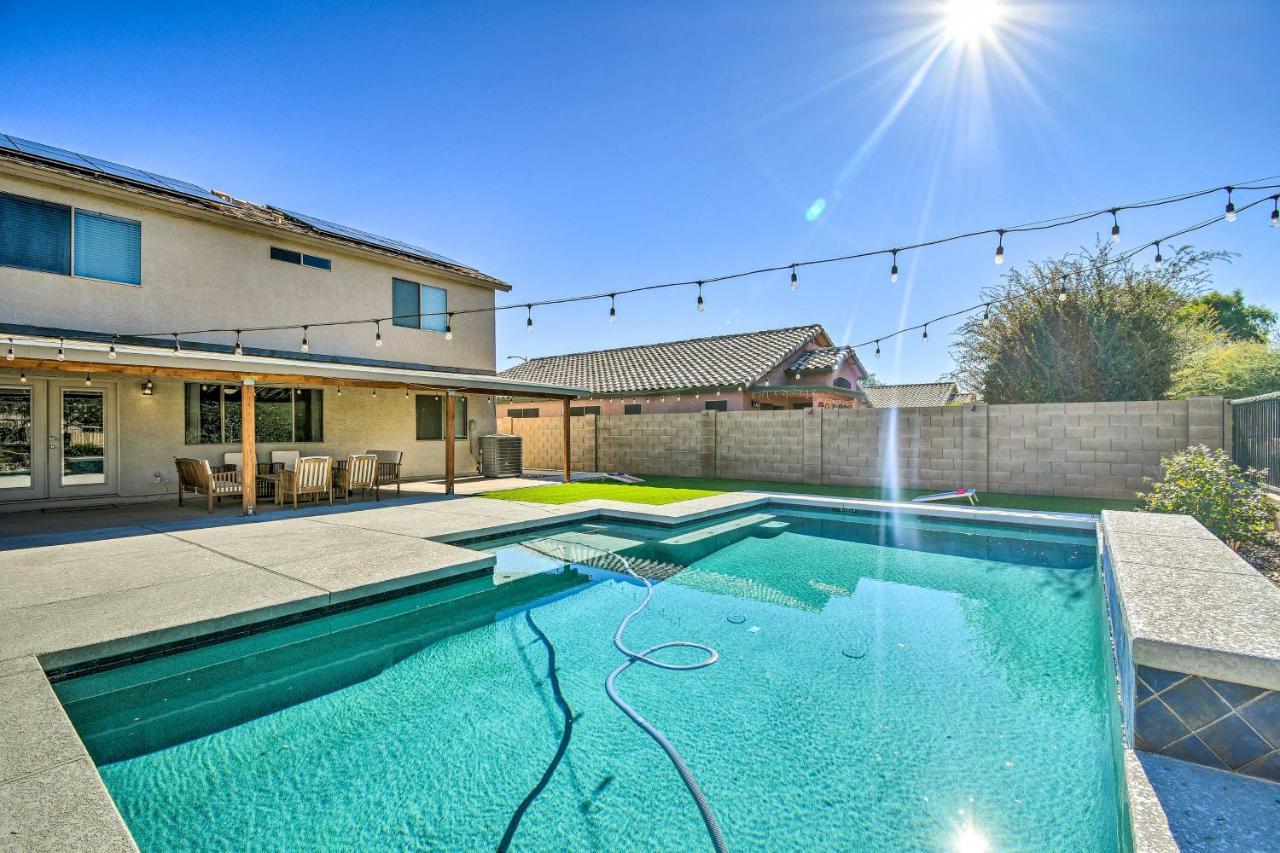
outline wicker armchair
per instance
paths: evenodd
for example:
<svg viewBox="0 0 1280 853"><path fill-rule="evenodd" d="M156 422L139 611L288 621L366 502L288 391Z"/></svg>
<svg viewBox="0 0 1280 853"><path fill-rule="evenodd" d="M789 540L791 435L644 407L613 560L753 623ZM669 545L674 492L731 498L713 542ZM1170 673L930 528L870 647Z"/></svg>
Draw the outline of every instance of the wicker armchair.
<svg viewBox="0 0 1280 853"><path fill-rule="evenodd" d="M378 458L371 454L349 456L344 464L336 472L337 487L344 500L349 503L351 492L358 489L364 498L370 489L374 490L375 500L380 500L378 488Z"/></svg>
<svg viewBox="0 0 1280 853"><path fill-rule="evenodd" d="M332 460L328 457L301 457L293 470L286 468L280 472L275 502L282 503L286 497L292 497L293 505L297 510L299 496L313 495L317 503L322 495L327 495L331 506L333 502L332 469Z"/></svg>
<svg viewBox="0 0 1280 853"><path fill-rule="evenodd" d="M396 450L375 450L371 449L366 451L366 455L374 455L377 459L377 481L378 486L395 484L397 496L400 496L401 482L401 468L403 452Z"/></svg>
<svg viewBox="0 0 1280 853"><path fill-rule="evenodd" d="M181 507L184 502L184 493L189 492L205 495L207 499L207 510L213 513L215 498L219 503L223 497L238 497L242 495L242 477L239 471L213 471L207 460L201 459L174 457L178 476L178 502Z"/></svg>

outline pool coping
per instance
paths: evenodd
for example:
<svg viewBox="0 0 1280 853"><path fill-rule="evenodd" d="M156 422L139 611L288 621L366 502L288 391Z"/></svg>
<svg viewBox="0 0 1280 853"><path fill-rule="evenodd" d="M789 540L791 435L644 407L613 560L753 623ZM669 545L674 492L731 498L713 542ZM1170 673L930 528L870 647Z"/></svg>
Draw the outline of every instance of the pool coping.
<svg viewBox="0 0 1280 853"><path fill-rule="evenodd" d="M45 648L0 661L0 757L5 759L0 777L0 830L22 838L23 849L137 850L136 846L84 747L51 688L46 670L73 666L110 654L144 653L165 643L183 643L213 631L242 629L272 618L287 617L342 601L358 601L365 596L493 567L492 557L456 546L457 560L447 554L422 573L384 578L326 594L303 594L291 600L235 611L215 620L204 619L68 648ZM764 492L739 492L644 508L618 501L596 500L555 507L503 501L511 510L476 512L474 524L428 536L410 536L443 545L587 520L635 521L671 527L753 508L778 507L830 509L853 512L901 512L923 517L1081 530L1095 529L1097 517L1091 515L849 499ZM414 504L417 512L447 511L449 503ZM316 520L359 527L350 519L334 516ZM510 520L490 520L503 515L511 516Z"/></svg>

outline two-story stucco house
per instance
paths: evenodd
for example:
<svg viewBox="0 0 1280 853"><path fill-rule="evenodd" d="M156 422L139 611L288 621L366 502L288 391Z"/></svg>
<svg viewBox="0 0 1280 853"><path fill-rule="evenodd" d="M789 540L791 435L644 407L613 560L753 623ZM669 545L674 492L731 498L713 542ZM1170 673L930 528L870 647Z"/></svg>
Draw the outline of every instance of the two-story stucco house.
<svg viewBox="0 0 1280 853"><path fill-rule="evenodd" d="M401 450L405 478L475 471L477 437L494 429L497 393L566 400L573 392L495 376L495 323L491 307L507 283L419 247L72 152L0 135L0 408L0 510L86 502L144 500L175 492L175 457L202 458L219 465L227 452L246 451L261 462L275 449L340 458L376 447ZM252 405L254 430L241 429L241 411Z"/></svg>
<svg viewBox="0 0 1280 853"><path fill-rule="evenodd" d="M568 385L586 390L572 406L572 414L618 415L670 413L674 412L767 410L821 407L855 407L868 405L859 385L868 373L851 347L834 345L821 324L741 333L531 359L500 374L503 378ZM499 400L499 417L559 416L559 407L534 400Z"/></svg>

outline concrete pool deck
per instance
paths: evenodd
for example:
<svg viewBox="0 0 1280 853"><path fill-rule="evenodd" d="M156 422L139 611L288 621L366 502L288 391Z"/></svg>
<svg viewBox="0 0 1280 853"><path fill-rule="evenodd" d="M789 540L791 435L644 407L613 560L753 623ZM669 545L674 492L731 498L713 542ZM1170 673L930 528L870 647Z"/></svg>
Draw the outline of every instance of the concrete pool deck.
<svg viewBox="0 0 1280 853"><path fill-rule="evenodd" d="M766 505L884 510L882 502L749 492L728 493L675 504L646 506L610 501L554 505L419 493L396 500L268 514L252 519L120 508L118 518L133 522L100 527L64 522L51 531L48 518L0 518L0 847L28 850L130 850L134 845L94 766L51 688L45 672L227 630L383 592L491 569L492 557L448 542L599 516L675 524L741 508ZM1093 517L917 505L903 509L934 517L1005 519L1090 529L1097 523ZM1147 840L1139 849L1175 849L1158 791L1152 800L1134 804L1135 835L1141 820ZM1126 766L1131 788L1147 776ZM492 481L473 488L494 489Z"/></svg>

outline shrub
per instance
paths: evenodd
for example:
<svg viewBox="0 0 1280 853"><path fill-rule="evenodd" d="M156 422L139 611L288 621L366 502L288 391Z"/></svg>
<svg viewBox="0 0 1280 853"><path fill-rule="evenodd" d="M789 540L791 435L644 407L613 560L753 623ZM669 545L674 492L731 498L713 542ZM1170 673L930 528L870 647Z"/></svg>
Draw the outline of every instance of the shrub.
<svg viewBox="0 0 1280 853"><path fill-rule="evenodd" d="M1234 547L1241 542L1264 542L1273 525L1273 513L1261 487L1266 471L1236 466L1224 450L1197 445L1163 458L1161 462L1162 478L1158 481L1148 479L1152 491L1138 494L1145 511L1191 515L1218 537Z"/></svg>

